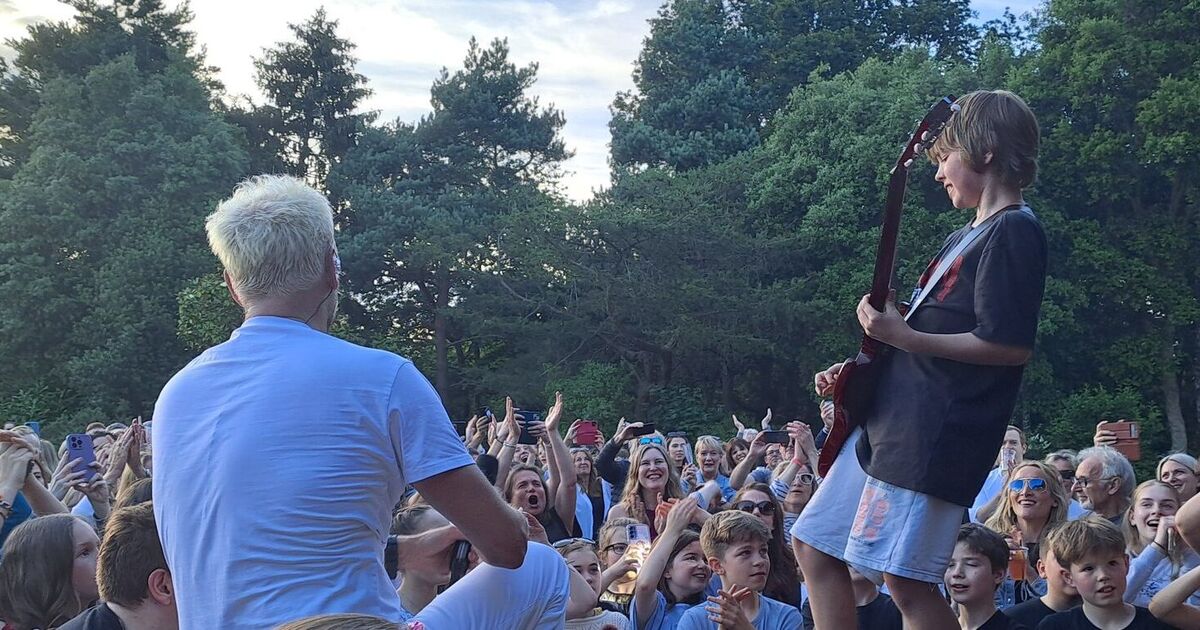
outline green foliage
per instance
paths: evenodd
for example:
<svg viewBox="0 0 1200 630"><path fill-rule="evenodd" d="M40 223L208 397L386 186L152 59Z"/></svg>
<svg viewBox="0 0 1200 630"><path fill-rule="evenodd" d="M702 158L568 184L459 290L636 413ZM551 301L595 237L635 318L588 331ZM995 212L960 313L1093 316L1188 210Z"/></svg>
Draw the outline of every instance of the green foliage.
<svg viewBox="0 0 1200 630"><path fill-rule="evenodd" d="M257 84L270 100L269 104L249 114L244 111L235 113L259 149L278 156L291 174L305 179L319 188L323 188L329 171L356 143L359 136L374 117L374 113L356 113L361 101L370 94L365 77L355 71L354 44L336 35L337 21L329 19L324 9L320 7L306 23L288 25L297 41L280 43L255 62ZM255 130L265 128L266 138Z"/></svg>
<svg viewBox="0 0 1200 630"><path fill-rule="evenodd" d="M706 434L728 435L731 430L731 426L723 412L707 405L700 391L694 388L683 386L655 389L654 396L654 404L649 418L665 430L687 431L693 437Z"/></svg>
<svg viewBox="0 0 1200 630"><path fill-rule="evenodd" d="M593 419L600 423L608 435L613 431L619 418L633 415L633 400L630 374L627 369L619 365L590 361L579 365L576 373L557 378L547 384L545 397L552 400L555 391L561 391L565 401L569 401L565 412L572 418Z"/></svg>
<svg viewBox="0 0 1200 630"><path fill-rule="evenodd" d="M20 140L28 156L17 168L0 206L0 284L7 297L0 305L0 397L42 386L64 393L80 405L107 414L147 413L165 379L185 362L187 354L176 336L176 295L186 281L212 265L197 231L214 198L240 175L244 156L235 146L231 129L212 115L208 90L187 50L143 33L143 24L173 23L173 14L124 13L116 19L110 9L94 7L70 24L36 29L19 46L23 52L19 68L57 69L34 75L40 88L35 114ZM115 56L102 60L62 46L77 46L91 55L110 50ZM168 27L146 26L150 35ZM158 50L146 48L148 42L162 44Z"/></svg>
<svg viewBox="0 0 1200 630"><path fill-rule="evenodd" d="M178 295L178 335L181 341L189 351L198 352L227 340L232 332L241 324L243 317L242 313L230 296L222 275L218 272L198 277L187 283Z"/></svg>

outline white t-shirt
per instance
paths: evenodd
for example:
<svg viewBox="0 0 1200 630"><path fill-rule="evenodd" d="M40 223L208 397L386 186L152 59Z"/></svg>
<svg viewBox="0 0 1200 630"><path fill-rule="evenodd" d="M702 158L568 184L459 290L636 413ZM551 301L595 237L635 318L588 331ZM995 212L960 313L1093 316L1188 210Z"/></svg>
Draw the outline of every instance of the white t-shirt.
<svg viewBox="0 0 1200 630"><path fill-rule="evenodd" d="M152 436L155 447L154 509L160 536L175 585L181 629L268 628L309 615L352 611L399 621L401 604L382 563L393 508L408 484L474 463L455 433L436 392L410 361L388 352L359 347L283 317L253 317L234 332L230 340L204 352L171 379L157 401Z"/></svg>

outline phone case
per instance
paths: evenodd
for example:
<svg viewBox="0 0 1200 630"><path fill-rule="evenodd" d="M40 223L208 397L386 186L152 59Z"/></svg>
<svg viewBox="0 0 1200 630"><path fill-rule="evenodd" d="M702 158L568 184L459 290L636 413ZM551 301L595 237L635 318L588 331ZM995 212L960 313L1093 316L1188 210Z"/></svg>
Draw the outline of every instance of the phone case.
<svg viewBox="0 0 1200 630"><path fill-rule="evenodd" d="M1113 447L1131 461L1139 461L1141 457L1140 448L1140 435L1138 423L1131 421L1124 420L1112 423L1105 426L1117 435L1117 442Z"/></svg>
<svg viewBox="0 0 1200 630"><path fill-rule="evenodd" d="M95 455L92 437L86 434L68 434L67 439L67 461L78 459L83 460L72 469L76 472L92 472L84 478L89 481L99 474L91 466L95 461Z"/></svg>

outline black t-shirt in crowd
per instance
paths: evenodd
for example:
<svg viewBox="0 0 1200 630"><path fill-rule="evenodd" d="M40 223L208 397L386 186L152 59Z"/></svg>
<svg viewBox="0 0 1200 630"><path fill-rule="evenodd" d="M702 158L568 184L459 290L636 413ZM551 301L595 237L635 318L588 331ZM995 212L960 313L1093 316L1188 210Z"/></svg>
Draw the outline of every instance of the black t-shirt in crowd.
<svg viewBox="0 0 1200 630"><path fill-rule="evenodd" d="M1014 407L1024 367L977 365L896 350L883 360L873 408L864 422L865 439L859 440L857 453L866 473L879 480L965 506L971 506L995 460ZM958 256L907 323L916 331L938 334L970 333L987 342L1032 349L1046 276L1047 246L1043 228L1033 213L1014 206L990 218L970 245ZM970 223L948 237L941 251L922 277L923 286L939 262L971 229Z"/></svg>
<svg viewBox="0 0 1200 630"><path fill-rule="evenodd" d="M1003 612L997 611L977 630L1030 630L1026 625L1016 622L1009 617Z"/></svg>
<svg viewBox="0 0 1200 630"><path fill-rule="evenodd" d="M890 596L880 593L874 600L867 604L857 607L857 630L903 630L902 615ZM815 625L808 599L801 605L801 613L804 630L814 630Z"/></svg>
<svg viewBox="0 0 1200 630"><path fill-rule="evenodd" d="M1035 629L1042 619L1057 612L1045 605L1040 598L1033 598L1005 609L1003 612L1010 618L1026 626L1031 629Z"/></svg>
<svg viewBox="0 0 1200 630"><path fill-rule="evenodd" d="M572 532L568 531L564 522L558 514L553 506L549 506L541 515L539 521L547 532L548 541L552 544L561 540L572 538Z"/></svg>
<svg viewBox="0 0 1200 630"><path fill-rule="evenodd" d="M65 624L59 627L59 630L124 630L124 624L116 614L105 604L101 603L85 611Z"/></svg>
<svg viewBox="0 0 1200 630"><path fill-rule="evenodd" d="M1081 606L1071 610L1051 615L1045 618L1036 629L1038 630L1099 630L1086 616ZM1176 629L1152 616L1148 609L1136 607L1136 613L1134 619L1122 630L1176 630Z"/></svg>

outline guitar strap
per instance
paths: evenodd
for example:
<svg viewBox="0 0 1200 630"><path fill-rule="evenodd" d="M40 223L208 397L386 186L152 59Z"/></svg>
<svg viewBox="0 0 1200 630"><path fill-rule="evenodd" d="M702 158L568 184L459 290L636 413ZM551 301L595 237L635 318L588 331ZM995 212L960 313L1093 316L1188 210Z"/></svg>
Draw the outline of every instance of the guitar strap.
<svg viewBox="0 0 1200 630"><path fill-rule="evenodd" d="M938 265L924 286L914 291L914 295L907 313L904 318L906 321L913 316L917 309L929 295L954 262L977 237L983 233L994 219L1005 212L1009 211L1009 207L994 214L982 223L974 227L965 235L960 240L946 255L941 258ZM1032 210L1027 205L1020 205L1020 211L1032 214Z"/></svg>

